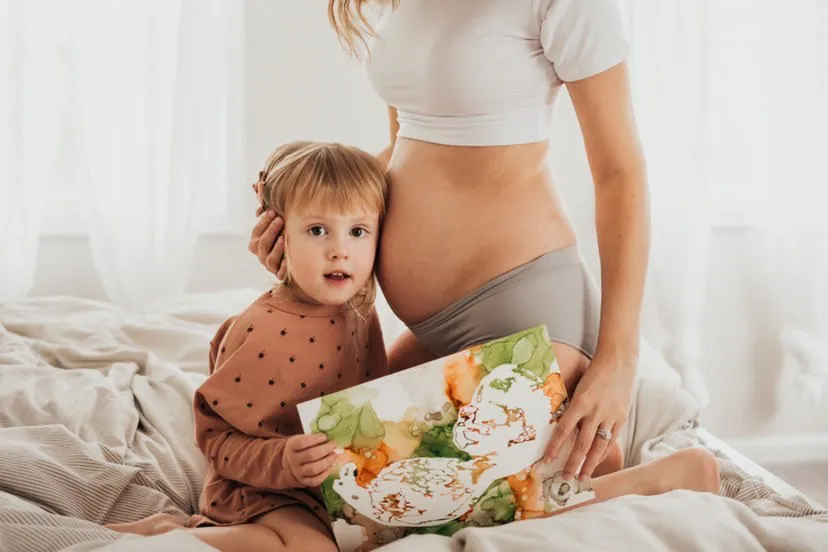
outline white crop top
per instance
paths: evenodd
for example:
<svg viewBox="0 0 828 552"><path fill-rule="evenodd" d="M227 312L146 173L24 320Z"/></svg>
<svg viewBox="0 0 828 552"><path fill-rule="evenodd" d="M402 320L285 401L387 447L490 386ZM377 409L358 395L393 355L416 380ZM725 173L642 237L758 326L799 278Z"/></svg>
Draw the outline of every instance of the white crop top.
<svg viewBox="0 0 828 552"><path fill-rule="evenodd" d="M399 136L447 145L490 146L538 142L548 139L555 99L562 83L582 79L603 71L623 61L628 53L628 45L617 0L401 0L397 9L384 14L376 26L379 37L370 44L371 55L367 63L368 76L380 97L398 110Z"/></svg>

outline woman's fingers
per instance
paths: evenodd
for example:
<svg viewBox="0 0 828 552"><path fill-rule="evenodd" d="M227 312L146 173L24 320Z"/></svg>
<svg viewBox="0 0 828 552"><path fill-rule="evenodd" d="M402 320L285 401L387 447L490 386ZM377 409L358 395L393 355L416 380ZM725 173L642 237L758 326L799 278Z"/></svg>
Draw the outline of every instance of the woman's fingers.
<svg viewBox="0 0 828 552"><path fill-rule="evenodd" d="M577 473L592 445L599 424L592 418L584 418L581 422L576 442L571 451L563 471L563 475L564 479L568 479Z"/></svg>
<svg viewBox="0 0 828 552"><path fill-rule="evenodd" d="M591 477L594 471L603 459L607 449L612 442L612 439L609 440L597 435L597 428L596 435L582 467L580 477ZM598 428L603 428L612 427L605 423L599 424Z"/></svg>
<svg viewBox="0 0 828 552"><path fill-rule="evenodd" d="M545 458L549 461L556 459L563 445L568 441L583 417L578 403L573 401L557 421L551 438L546 450Z"/></svg>
<svg viewBox="0 0 828 552"><path fill-rule="evenodd" d="M270 219L271 221L261 234L258 240L256 256L263 262L272 251L280 234L283 227L283 219L278 217Z"/></svg>
<svg viewBox="0 0 828 552"><path fill-rule="evenodd" d="M260 214L257 209L257 215L258 219L251 232L248 249L249 249L251 253L257 254L258 243L262 235L275 218L275 214L271 210Z"/></svg>
<svg viewBox="0 0 828 552"><path fill-rule="evenodd" d="M267 269L281 280L284 280L284 275L279 275L279 270L282 264L283 266L284 252L284 237L280 235L270 249L263 261L263 263Z"/></svg>
<svg viewBox="0 0 828 552"><path fill-rule="evenodd" d="M279 254L280 260L278 269L276 272L276 276L280 281L284 281L286 277L287 273L287 263L286 258L284 255L284 239L280 236L275 249L274 247L274 253L278 248L283 252ZM274 255L275 258L275 252Z"/></svg>

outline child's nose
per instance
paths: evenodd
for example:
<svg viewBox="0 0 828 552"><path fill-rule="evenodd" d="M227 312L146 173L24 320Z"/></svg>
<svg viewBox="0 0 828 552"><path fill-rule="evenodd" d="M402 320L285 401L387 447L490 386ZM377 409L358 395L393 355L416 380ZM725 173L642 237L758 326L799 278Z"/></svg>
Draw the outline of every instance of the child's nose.
<svg viewBox="0 0 828 552"><path fill-rule="evenodd" d="M331 245L329 252L330 258L333 260L347 259L348 255L347 246L344 240L334 240Z"/></svg>

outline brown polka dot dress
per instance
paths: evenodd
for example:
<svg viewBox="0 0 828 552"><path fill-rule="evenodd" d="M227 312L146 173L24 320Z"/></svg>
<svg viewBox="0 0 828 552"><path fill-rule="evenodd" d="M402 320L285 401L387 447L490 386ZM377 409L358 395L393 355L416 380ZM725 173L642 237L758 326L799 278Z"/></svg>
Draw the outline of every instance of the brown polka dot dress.
<svg viewBox="0 0 828 552"><path fill-rule="evenodd" d="M200 503L200 514L191 518L189 526L240 524L273 510L294 505L308 508L326 524L330 524L319 489L300 488L290 471L282 465L286 437L303 432L296 407L298 403L343 389L387 374L386 353L376 312L372 310L367 319L368 331L352 336L341 307L310 305L289 301L269 292L260 297L242 313L225 321L218 330L210 346L209 376L194 394L196 441L207 460L208 467ZM354 343L360 334L366 334L360 343Z"/></svg>

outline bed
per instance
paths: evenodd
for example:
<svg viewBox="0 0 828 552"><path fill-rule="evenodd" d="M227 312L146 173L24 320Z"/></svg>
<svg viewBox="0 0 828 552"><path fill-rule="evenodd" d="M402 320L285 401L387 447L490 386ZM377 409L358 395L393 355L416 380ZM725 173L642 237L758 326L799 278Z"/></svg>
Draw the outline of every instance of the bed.
<svg viewBox="0 0 828 552"><path fill-rule="evenodd" d="M107 303L69 297L31 298L0 306L0 551L31 552L104 550L114 552L149 550L212 551L183 530L152 537L124 535L105 529L102 524L131 521L159 511L192 513L197 505L205 465L194 443L190 404L192 393L206 375L206 346L218 324L257 295L258 290L236 290L192 296L143 312L131 312ZM544 520L532 520L491 529L466 529L450 538L432 535L413 536L383 547L384 552L444 551L497 552L517 549L606 550L828 550L828 513L821 506L732 449L699 426L699 410L678 387L675 374L654 351L644 347L635 397L626 431L620 437L631 465L691 446L711 448L718 456L722 480L720 495L674 492L656 497L623 497Z"/></svg>

